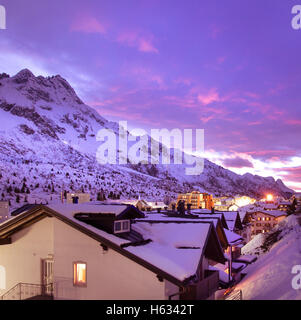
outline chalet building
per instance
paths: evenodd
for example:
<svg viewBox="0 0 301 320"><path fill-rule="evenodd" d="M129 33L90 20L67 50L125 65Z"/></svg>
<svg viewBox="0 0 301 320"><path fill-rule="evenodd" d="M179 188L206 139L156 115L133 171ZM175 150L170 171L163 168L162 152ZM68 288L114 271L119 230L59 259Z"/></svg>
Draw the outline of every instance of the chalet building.
<svg viewBox="0 0 301 320"><path fill-rule="evenodd" d="M222 265L226 260L213 221L201 224L189 223L182 224L180 230L178 223L149 223L142 221L146 216L134 206L87 204L28 205L15 211L13 217L0 225L0 295L2 300L37 298L84 300L121 300L212 299L219 285L219 273L209 268L210 260Z"/></svg>
<svg viewBox="0 0 301 320"><path fill-rule="evenodd" d="M86 193L81 193L78 192L74 193L67 193L66 198L67 205L68 204L80 204L90 202L90 194Z"/></svg>
<svg viewBox="0 0 301 320"><path fill-rule="evenodd" d="M177 212L164 211L159 214L146 214L146 218L138 219L137 220L155 224L170 223L176 223L180 225L178 230L182 230L182 225L194 223L195 224L204 224L213 223L217 235L227 261L225 264L218 263L212 260L209 261L209 269L219 271L219 283L221 288L227 288L232 283L240 280L241 272L247 265L244 261L240 261L241 255L241 249L244 244L244 239L238 234L230 230L223 213L211 214L204 213L196 214L195 212L206 211L204 210L195 210L190 214L186 214L182 215ZM240 218L237 223L237 227L241 229ZM231 220L229 226L236 225ZM231 213L234 220L238 218Z"/></svg>
<svg viewBox="0 0 301 320"><path fill-rule="evenodd" d="M4 222L5 221L9 218L9 202L7 201L0 201L0 223Z"/></svg>
<svg viewBox="0 0 301 320"><path fill-rule="evenodd" d="M250 223L251 227L251 230L252 238L257 234L269 232L272 229L281 221L287 216L285 212L284 211L276 210L259 210L255 212L247 212L247 213L244 218L245 222Z"/></svg>
<svg viewBox="0 0 301 320"><path fill-rule="evenodd" d="M214 205L215 210L222 211L228 211L231 206L234 205L234 200L233 198L225 197L220 197L216 198L214 198L213 197Z"/></svg>
<svg viewBox="0 0 301 320"><path fill-rule="evenodd" d="M278 208L277 209L281 211L285 211L286 212L289 208L291 206L291 202L289 201L280 201L278 205Z"/></svg>
<svg viewBox="0 0 301 320"><path fill-rule="evenodd" d="M207 209L211 210L214 206L213 197L212 195L206 193L202 193L197 191L192 191L194 192L183 194L179 194L177 200L177 204L181 201L185 201L185 206L186 210L189 203L191 209Z"/></svg>

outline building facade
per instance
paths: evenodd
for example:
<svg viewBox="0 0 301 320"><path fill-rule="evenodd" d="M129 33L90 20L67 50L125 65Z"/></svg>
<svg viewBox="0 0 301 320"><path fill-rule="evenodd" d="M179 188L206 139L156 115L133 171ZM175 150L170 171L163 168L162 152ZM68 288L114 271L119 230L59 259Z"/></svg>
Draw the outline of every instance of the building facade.
<svg viewBox="0 0 301 320"><path fill-rule="evenodd" d="M179 194L177 199L177 203L179 203L179 201L184 201L185 203L185 209L187 209L187 204L190 204L192 210L197 209L207 209L211 210L214 206L213 196L211 194L198 192L199 191L194 191L190 193L180 194Z"/></svg>
<svg viewBox="0 0 301 320"><path fill-rule="evenodd" d="M281 221L286 217L286 213L282 211L278 210L279 211L267 211L264 210L255 212L249 213L248 212L245 218L250 223L251 227L251 236L252 238L258 234L263 233L269 232L270 231Z"/></svg>

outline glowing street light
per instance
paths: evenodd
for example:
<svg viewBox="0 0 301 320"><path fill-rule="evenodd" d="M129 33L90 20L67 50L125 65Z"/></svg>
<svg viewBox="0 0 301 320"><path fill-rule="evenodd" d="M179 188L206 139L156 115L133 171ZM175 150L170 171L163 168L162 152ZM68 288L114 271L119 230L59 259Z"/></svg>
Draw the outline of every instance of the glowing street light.
<svg viewBox="0 0 301 320"><path fill-rule="evenodd" d="M272 194L268 194L266 198L268 202L269 201L273 201L273 195Z"/></svg>

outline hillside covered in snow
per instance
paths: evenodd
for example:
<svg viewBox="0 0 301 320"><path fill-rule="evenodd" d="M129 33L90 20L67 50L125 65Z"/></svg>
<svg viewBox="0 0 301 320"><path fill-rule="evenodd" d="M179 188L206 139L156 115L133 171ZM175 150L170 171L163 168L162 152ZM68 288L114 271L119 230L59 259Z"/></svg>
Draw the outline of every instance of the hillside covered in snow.
<svg viewBox="0 0 301 320"><path fill-rule="evenodd" d="M33 75L31 71L26 69L11 77L6 74L0 74L0 117L1 121L0 136L0 198L10 200L13 206L27 201L34 202L50 201L57 198L62 190L82 190L88 192L95 198L97 194L102 188L106 195L112 195L123 198L131 198L140 196L146 199L154 199L163 200L166 196L174 198L177 193L194 189L205 191L218 195L231 195L240 194L258 198L268 191L286 197L293 191L286 187L280 179L276 181L271 177L265 178L248 174L240 176L207 160L205 162L203 173L197 176L186 176L184 165L155 165L151 164L141 165L100 165L96 160L96 152L101 143L96 141L97 132L104 127L117 133L118 124L105 119L92 108L84 104L67 81L60 76L45 77Z"/></svg>
<svg viewBox="0 0 301 320"><path fill-rule="evenodd" d="M259 254L258 260L245 269L247 275L236 287L237 290L242 290L242 295L244 300L301 300L301 290L293 287L294 276L300 284L301 275L292 273L293 267L301 265L301 216L300 215L292 215L280 222L278 226L269 233L264 235L260 234L258 235L244 247L242 251L246 254Z"/></svg>

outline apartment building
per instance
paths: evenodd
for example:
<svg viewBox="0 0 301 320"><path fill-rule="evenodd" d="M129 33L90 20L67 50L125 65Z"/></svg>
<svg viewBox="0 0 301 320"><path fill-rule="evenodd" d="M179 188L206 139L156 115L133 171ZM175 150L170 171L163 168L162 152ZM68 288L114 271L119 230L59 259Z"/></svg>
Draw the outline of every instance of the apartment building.
<svg viewBox="0 0 301 320"><path fill-rule="evenodd" d="M202 193L198 191L194 191L190 193L180 194L179 194L177 199L177 203L179 203L179 201L184 201L185 203L185 209L187 209L187 204L190 204L192 210L197 209L207 209L211 210L214 206L213 196L210 194L206 193Z"/></svg>

